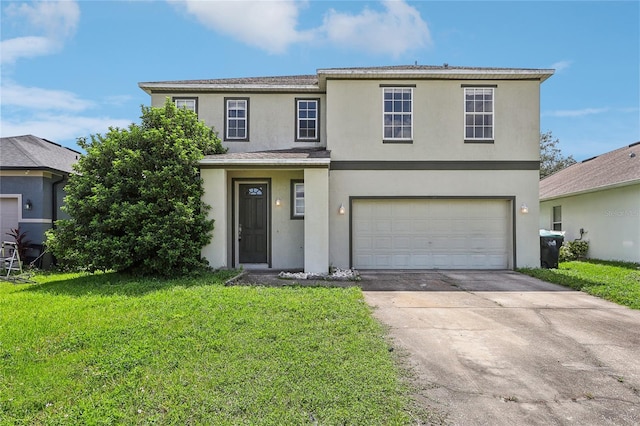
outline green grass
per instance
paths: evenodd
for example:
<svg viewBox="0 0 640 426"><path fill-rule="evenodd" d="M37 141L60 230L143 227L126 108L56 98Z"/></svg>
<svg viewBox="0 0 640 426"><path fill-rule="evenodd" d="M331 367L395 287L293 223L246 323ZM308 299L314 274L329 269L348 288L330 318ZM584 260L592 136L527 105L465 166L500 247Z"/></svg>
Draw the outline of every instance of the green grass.
<svg viewBox="0 0 640 426"><path fill-rule="evenodd" d="M633 263L593 260L561 262L558 269L520 269L519 271L528 275L550 282L576 289L634 309L640 309L640 264Z"/></svg>
<svg viewBox="0 0 640 426"><path fill-rule="evenodd" d="M37 276L37 285L16 285L0 281L0 425L10 425L214 424L218 425L337 424L387 425L412 423L415 414L409 391L384 339L384 330L373 318L359 288L306 288L226 287L221 284L230 273L219 273L195 278L167 280L133 278L116 274L53 274Z"/></svg>

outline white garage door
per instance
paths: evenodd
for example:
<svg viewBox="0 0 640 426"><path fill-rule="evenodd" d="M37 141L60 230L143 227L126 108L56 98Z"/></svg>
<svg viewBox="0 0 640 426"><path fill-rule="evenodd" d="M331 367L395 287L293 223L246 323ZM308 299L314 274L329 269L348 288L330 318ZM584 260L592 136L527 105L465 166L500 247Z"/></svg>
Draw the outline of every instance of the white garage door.
<svg viewBox="0 0 640 426"><path fill-rule="evenodd" d="M508 269L511 252L510 200L410 199L353 200L352 225L353 267L361 269Z"/></svg>
<svg viewBox="0 0 640 426"><path fill-rule="evenodd" d="M13 238L6 234L10 229L14 229L18 227L19 212L18 207L18 198L0 198L0 241L14 241Z"/></svg>

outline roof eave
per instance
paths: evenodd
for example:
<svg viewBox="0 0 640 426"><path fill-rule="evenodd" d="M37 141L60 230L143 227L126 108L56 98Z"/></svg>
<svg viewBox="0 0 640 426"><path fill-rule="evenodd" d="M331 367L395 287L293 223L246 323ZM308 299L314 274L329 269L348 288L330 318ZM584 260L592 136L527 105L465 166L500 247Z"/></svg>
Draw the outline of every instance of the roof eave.
<svg viewBox="0 0 640 426"><path fill-rule="evenodd" d="M15 171L44 171L59 175L65 174L68 175L75 173L74 171L70 171L62 170L57 168L44 166L0 166L0 171L10 171L8 170Z"/></svg>
<svg viewBox="0 0 640 426"><path fill-rule="evenodd" d="M317 70L320 88L326 84L326 79L367 78L396 78L400 79L413 78L466 79L516 80L529 79L537 79L543 82L554 74L556 70L550 69L484 69L462 68L443 68L433 69L394 69L390 70L378 69L321 69Z"/></svg>
<svg viewBox="0 0 640 426"><path fill-rule="evenodd" d="M307 167L329 167L331 161L330 158L310 158L288 159L231 159L205 158L199 161L199 166L213 166L220 167L231 166L235 167L240 166L249 166L247 167L263 166L272 167L276 166L288 167L292 166Z"/></svg>
<svg viewBox="0 0 640 426"><path fill-rule="evenodd" d="M297 85L293 84L287 85L245 84L225 84L203 83L152 83L139 83L138 86L148 94L168 92L208 92L212 91L219 92L315 92L321 92L320 88L316 85Z"/></svg>
<svg viewBox="0 0 640 426"><path fill-rule="evenodd" d="M562 198L581 195L590 193L619 188L636 184L640 184L640 179L632 179L632 180L596 187L591 188L578 191L564 193L548 197L540 197L539 202L555 200Z"/></svg>

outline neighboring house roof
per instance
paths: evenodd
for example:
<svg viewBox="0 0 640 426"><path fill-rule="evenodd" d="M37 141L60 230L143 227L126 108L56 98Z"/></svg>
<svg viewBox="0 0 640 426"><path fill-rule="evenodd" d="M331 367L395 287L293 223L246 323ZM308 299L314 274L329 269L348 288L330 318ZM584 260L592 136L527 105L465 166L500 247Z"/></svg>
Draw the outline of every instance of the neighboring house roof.
<svg viewBox="0 0 640 426"><path fill-rule="evenodd" d="M252 152L245 152L209 155L205 156L200 162L200 166L249 166L253 165L268 166L294 165L303 166L319 166L328 167L330 160L330 150L310 148L308 149L301 148L296 149L291 149L275 150Z"/></svg>
<svg viewBox="0 0 640 426"><path fill-rule="evenodd" d="M78 159L81 153L48 140L31 135L23 135L25 136L6 137L0 138L0 169L42 169L59 171L69 173L73 172L72 166Z"/></svg>
<svg viewBox="0 0 640 426"><path fill-rule="evenodd" d="M139 82L139 87L149 94L167 91L175 91L194 92L211 90L222 91L270 91L274 90L283 91L314 92L326 90L326 79L393 78L405 79L410 78L474 79L537 79L541 82L553 75L554 69L497 68L468 67L452 66L445 64L441 66L425 65L412 65L318 69L316 75L234 78L148 82Z"/></svg>
<svg viewBox="0 0 640 426"><path fill-rule="evenodd" d="M573 195L637 183L640 183L640 141L632 144L572 165L541 180L539 185L540 191L540 200L547 200L569 195Z"/></svg>

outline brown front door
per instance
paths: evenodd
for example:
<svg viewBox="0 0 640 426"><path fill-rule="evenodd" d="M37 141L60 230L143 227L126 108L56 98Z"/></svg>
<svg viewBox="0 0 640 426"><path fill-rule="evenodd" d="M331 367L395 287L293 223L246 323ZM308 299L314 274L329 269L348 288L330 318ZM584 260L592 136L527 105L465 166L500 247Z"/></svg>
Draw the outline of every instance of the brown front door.
<svg viewBox="0 0 640 426"><path fill-rule="evenodd" d="M259 184L239 184L239 200L238 225L239 263L267 263L268 230L267 225L267 184L263 183Z"/></svg>

